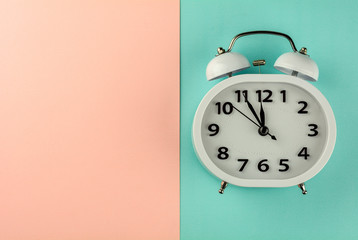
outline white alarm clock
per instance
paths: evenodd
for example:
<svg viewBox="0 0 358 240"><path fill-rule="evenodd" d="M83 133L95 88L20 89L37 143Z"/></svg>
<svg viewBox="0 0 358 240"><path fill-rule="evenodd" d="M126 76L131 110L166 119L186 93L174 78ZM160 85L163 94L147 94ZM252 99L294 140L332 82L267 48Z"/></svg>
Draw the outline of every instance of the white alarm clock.
<svg viewBox="0 0 358 240"><path fill-rule="evenodd" d="M214 86L203 98L195 114L192 131L194 148L201 162L210 172L222 180L219 193L223 193L228 183L245 187L286 187L297 185L301 188L303 194L307 193L304 182L312 178L322 169L329 159L333 151L336 137L336 125L333 112L328 102L321 92L307 81L316 81L318 77L318 68L315 62L308 56L305 47L298 52L290 36L282 33L269 31L255 31L237 34L231 42L228 50L218 49L218 54L208 65L206 74L209 81L227 76L228 78ZM230 52L236 40L240 37L253 34L271 34L286 37L290 42L293 52L282 54L275 63L273 67L287 74L247 74L232 76L232 74L251 66L248 61L242 54ZM259 66L265 64L265 60L256 60L253 65Z"/></svg>

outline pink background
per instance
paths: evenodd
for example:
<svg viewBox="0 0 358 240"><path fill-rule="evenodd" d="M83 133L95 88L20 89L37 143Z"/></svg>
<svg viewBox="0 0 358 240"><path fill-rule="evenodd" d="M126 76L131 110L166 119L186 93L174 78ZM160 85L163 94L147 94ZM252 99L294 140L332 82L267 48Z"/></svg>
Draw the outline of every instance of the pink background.
<svg viewBox="0 0 358 240"><path fill-rule="evenodd" d="M0 1L0 239L8 240L17 239L36 240L73 239L179 239L179 0L105 1L44 1Z"/></svg>

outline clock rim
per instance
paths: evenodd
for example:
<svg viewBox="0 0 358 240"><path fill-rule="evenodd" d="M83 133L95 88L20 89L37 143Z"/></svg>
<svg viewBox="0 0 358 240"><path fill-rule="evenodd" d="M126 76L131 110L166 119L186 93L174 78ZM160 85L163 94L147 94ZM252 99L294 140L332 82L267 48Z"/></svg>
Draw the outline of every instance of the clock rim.
<svg viewBox="0 0 358 240"><path fill-rule="evenodd" d="M333 111L329 103L322 93L310 83L306 81L293 76L278 74L242 74L226 79L214 86L204 97L200 103L195 114L192 129L192 139L195 151L201 163L214 175L220 179L231 184L244 187L287 187L297 185L307 181L313 177L321 171L328 161L334 149L336 138L336 123ZM226 88L237 83L252 82L262 82L262 81L282 83L290 83L304 89L313 95L321 106L325 114L327 125L327 141L321 156L312 167L300 175L286 179L246 179L235 177L225 172L219 168L212 162L205 149L203 144L201 131L202 127L202 120L207 106L216 95Z"/></svg>

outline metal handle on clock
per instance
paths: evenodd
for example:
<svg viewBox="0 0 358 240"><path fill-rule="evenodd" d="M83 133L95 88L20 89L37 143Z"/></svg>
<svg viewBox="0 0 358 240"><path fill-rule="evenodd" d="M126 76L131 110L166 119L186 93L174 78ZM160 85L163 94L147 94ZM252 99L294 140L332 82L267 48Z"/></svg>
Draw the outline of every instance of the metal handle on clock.
<svg viewBox="0 0 358 240"><path fill-rule="evenodd" d="M251 31L238 34L232 39L230 44L227 50L226 50L220 47L219 49L218 47L218 53L219 55L226 52L230 52L232 49L237 39L238 39L245 36L251 35L262 34L275 35L284 37L289 41L292 48L294 52L297 52L297 49L291 37L286 34L278 32L272 31L265 31L262 30L258 31Z"/></svg>

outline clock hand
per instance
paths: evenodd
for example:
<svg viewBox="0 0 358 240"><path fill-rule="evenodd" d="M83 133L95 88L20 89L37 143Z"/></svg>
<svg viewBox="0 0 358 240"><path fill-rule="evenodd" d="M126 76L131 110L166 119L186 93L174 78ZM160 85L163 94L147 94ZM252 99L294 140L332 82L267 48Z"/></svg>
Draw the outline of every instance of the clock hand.
<svg viewBox="0 0 358 240"><path fill-rule="evenodd" d="M268 128L264 126L261 126L254 121L241 111L234 106L232 105L235 110L237 111L253 123L258 127L259 127L259 134L263 136L268 135L272 138L270 139L277 140L275 136L270 134Z"/></svg>
<svg viewBox="0 0 358 240"><path fill-rule="evenodd" d="M270 134L269 132L269 128L265 126L260 126L258 131L261 136L264 136L268 135L272 138L270 139L277 140L275 136Z"/></svg>
<svg viewBox="0 0 358 240"><path fill-rule="evenodd" d="M234 109L240 113L249 120L257 126L260 127L260 125L259 125L246 115L234 106L233 107Z"/></svg>
<svg viewBox="0 0 358 240"><path fill-rule="evenodd" d="M262 104L262 100L260 103L260 113L261 125L264 126L265 126L265 115Z"/></svg>
<svg viewBox="0 0 358 240"><path fill-rule="evenodd" d="M254 109L252 105L248 100L246 97L246 102L250 110L260 125L260 126L264 126L260 120Z"/></svg>
<svg viewBox="0 0 358 240"><path fill-rule="evenodd" d="M262 104L262 100L260 103L260 113L261 123L261 127L259 129L259 134L263 136L268 135L272 138L270 139L277 140L275 136L270 134L269 131L268 127L265 126L265 115Z"/></svg>
<svg viewBox="0 0 358 240"><path fill-rule="evenodd" d="M270 134L269 132L268 135L272 138L270 139L277 140L275 136Z"/></svg>

